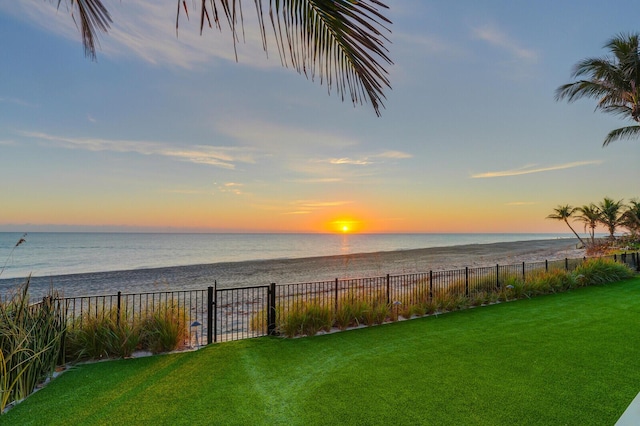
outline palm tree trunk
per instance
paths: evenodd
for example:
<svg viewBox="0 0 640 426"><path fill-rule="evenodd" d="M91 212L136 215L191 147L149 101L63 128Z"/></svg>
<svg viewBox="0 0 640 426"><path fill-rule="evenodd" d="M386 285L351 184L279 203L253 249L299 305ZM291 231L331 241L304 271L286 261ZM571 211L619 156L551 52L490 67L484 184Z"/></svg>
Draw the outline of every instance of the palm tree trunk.
<svg viewBox="0 0 640 426"><path fill-rule="evenodd" d="M585 243L582 239L576 232L570 224L566 218L564 220L567 225L578 239L584 248L586 245Z"/></svg>

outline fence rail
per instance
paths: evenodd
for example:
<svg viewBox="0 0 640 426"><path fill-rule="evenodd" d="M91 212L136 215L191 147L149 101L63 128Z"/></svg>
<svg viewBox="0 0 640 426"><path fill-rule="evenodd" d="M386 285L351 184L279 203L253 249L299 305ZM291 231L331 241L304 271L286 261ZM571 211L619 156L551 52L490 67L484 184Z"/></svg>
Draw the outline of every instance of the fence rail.
<svg viewBox="0 0 640 426"><path fill-rule="evenodd" d="M279 317L306 304L313 303L329 308L336 314L342 305L357 298L371 304L375 303L409 305L432 300L445 295L472 296L479 293L495 291L515 279L522 279L528 276L545 271L562 270L571 271L587 258L500 265L421 273L362 278L291 284L276 284L239 288L217 288L216 284L204 290L185 290L128 294L120 292L110 295L71 297L56 299L59 305L68 328L81 327L84 321L114 314L118 321L128 321L131 325L143 320L145 314L163 309L167 306L176 306L189 330L183 346L194 347L215 342L229 341L275 334ZM614 261L623 263L640 272L640 254L637 252L610 256Z"/></svg>

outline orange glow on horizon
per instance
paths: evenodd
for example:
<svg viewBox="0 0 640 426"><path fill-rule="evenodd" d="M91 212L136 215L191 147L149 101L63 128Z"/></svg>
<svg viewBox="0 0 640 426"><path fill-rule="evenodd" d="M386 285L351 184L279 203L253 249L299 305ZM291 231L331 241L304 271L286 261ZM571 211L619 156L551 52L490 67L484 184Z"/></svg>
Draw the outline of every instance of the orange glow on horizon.
<svg viewBox="0 0 640 426"><path fill-rule="evenodd" d="M347 234L348 233L356 233L362 231L362 222L351 218L342 218L331 221L323 227L330 232L337 233Z"/></svg>

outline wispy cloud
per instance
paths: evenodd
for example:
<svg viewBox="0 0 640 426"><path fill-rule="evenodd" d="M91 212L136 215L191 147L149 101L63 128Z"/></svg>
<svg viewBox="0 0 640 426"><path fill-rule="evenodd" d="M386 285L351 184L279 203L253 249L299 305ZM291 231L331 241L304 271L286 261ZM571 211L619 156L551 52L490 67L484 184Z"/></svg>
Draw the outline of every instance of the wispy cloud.
<svg viewBox="0 0 640 426"><path fill-rule="evenodd" d="M392 40L395 44L403 44L410 45L411 51L429 55L443 54L452 55L458 55L461 50L458 46L432 35L414 34L393 31Z"/></svg>
<svg viewBox="0 0 640 426"><path fill-rule="evenodd" d="M284 215L294 215L309 214L316 211L324 209L346 205L353 203L353 201L330 201L308 200L297 200L290 203L293 209L282 213Z"/></svg>
<svg viewBox="0 0 640 426"><path fill-rule="evenodd" d="M292 126L286 126L262 120L240 120L231 118L222 120L216 123L216 130L244 144L258 147L269 150L273 149L281 151L285 148L285 153L303 150L307 153L310 146L329 148L330 147L343 148L356 145L360 142L356 139L322 130L315 130Z"/></svg>
<svg viewBox="0 0 640 426"><path fill-rule="evenodd" d="M359 160L347 158L334 158L328 160L329 163L339 165L343 164L350 165L366 165L371 164L371 162L364 159Z"/></svg>
<svg viewBox="0 0 640 426"><path fill-rule="evenodd" d="M534 205L537 203L533 202L519 201L514 201L516 202L511 202L505 203L505 205L510 206L525 206Z"/></svg>
<svg viewBox="0 0 640 426"><path fill-rule="evenodd" d="M411 158L414 156L411 154L399 151L386 151L379 154L375 154L371 157L378 158L399 159L406 159Z"/></svg>
<svg viewBox="0 0 640 426"><path fill-rule="evenodd" d="M23 131L18 133L22 136L54 144L69 149L79 149L91 151L109 151L123 153L129 152L144 155L158 155L198 164L204 164L229 169L234 169L237 162L254 163L250 150L245 148L205 146L197 145L186 149L182 147L159 142L128 140L114 140L95 138L77 138L58 136L40 132Z"/></svg>
<svg viewBox="0 0 640 426"><path fill-rule="evenodd" d="M471 175L471 178L489 178L502 177L515 176L559 170L567 169L584 166L601 164L602 161L597 160L595 161L586 161L574 162L543 167L539 167L535 164L524 166L520 168L502 171L485 172Z"/></svg>
<svg viewBox="0 0 640 426"><path fill-rule="evenodd" d="M519 42L511 37L495 26L489 25L475 28L472 31L474 37L484 41L495 47L500 48L506 51L511 55L519 59L535 62L538 58L538 54L533 50L521 46Z"/></svg>
<svg viewBox="0 0 640 426"><path fill-rule="evenodd" d="M249 195L243 191L244 184L240 183L232 182L228 182L217 186L217 188L218 192L225 193L231 193L237 195Z"/></svg>
<svg viewBox="0 0 640 426"><path fill-rule="evenodd" d="M356 159L347 157L337 158L333 158L326 160L320 160L321 162L325 161L331 164L338 165L351 165L364 166L382 162L381 160L386 159L406 159L414 157L410 154L399 151L384 151L384 152L361 157L362 158Z"/></svg>
<svg viewBox="0 0 640 426"><path fill-rule="evenodd" d="M196 2L186 2L190 7L192 20L188 20L182 10L178 33L175 28L176 8L176 0L155 0L151 2L111 2L107 5L113 21L108 34L100 37L98 56L102 55L117 56L133 56L153 64L165 64L188 69L215 59L235 61L232 32L226 26L226 20L222 19L223 31L206 28L200 36L198 15L193 8L197 8ZM32 22L51 33L78 42L80 50L81 35L72 18L65 2L57 9L57 1L51 1L35 7L24 2L2 2L1 10ZM262 50L262 44L258 27L255 20L254 8L243 7L245 27L244 31L240 30L240 41L238 45L238 63L256 67L280 67L280 61L275 58L269 61ZM272 51L277 55L277 47L271 42Z"/></svg>
<svg viewBox="0 0 640 426"><path fill-rule="evenodd" d="M301 207L310 208L320 208L333 207L345 205L352 203L351 201L315 201L303 200L299 200L292 203Z"/></svg>
<svg viewBox="0 0 640 426"><path fill-rule="evenodd" d="M22 99L17 98L5 97L0 97L0 103L8 103L24 107L35 107L37 106L33 104L26 101Z"/></svg>

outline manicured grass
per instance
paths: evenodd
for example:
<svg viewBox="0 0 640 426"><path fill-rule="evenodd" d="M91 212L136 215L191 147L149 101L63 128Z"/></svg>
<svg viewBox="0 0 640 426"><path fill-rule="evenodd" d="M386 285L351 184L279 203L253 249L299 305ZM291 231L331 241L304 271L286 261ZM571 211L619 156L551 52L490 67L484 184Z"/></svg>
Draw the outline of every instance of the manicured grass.
<svg viewBox="0 0 640 426"><path fill-rule="evenodd" d="M299 339L262 338L209 346L197 352L98 363L74 368L0 418L2 424L236 424L471 424L503 425L544 424L595 425L614 424L640 389L640 278L624 282L484 307L352 331Z"/></svg>

